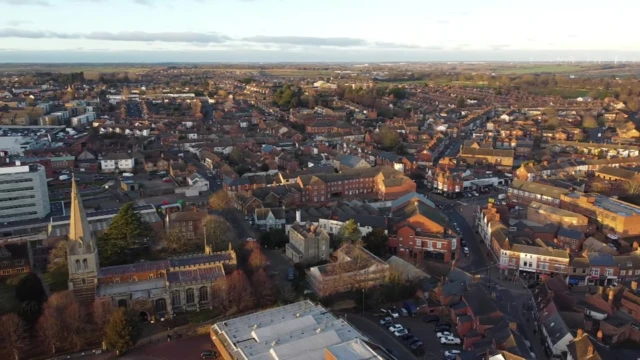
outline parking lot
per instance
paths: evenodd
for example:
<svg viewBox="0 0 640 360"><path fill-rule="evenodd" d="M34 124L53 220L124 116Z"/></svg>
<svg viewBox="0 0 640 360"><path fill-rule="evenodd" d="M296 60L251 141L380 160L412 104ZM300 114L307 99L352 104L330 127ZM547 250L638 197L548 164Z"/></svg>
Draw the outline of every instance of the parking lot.
<svg viewBox="0 0 640 360"><path fill-rule="evenodd" d="M399 324L405 329L415 338L424 344L417 349L411 349L407 342L416 340L406 340L401 337L397 337L389 330L389 326L380 324L380 321L390 315L383 315L375 316L371 314L347 314L347 320L369 337L375 342L386 348L396 355L398 359L412 358L441 359L445 359L445 351L450 350L461 350L463 345L442 345L437 337L435 329L438 324L437 320L428 324L422 319L426 316L420 313L416 317L399 315L397 318L393 318L393 324ZM452 334L456 337L455 328L448 319L440 318L439 321L449 323Z"/></svg>

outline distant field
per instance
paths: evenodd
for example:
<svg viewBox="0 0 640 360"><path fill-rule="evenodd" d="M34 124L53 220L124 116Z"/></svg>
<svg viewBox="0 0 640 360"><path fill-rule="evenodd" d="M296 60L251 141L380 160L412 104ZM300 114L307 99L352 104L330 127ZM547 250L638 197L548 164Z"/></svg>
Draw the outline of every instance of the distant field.
<svg viewBox="0 0 640 360"><path fill-rule="evenodd" d="M531 65L524 65L506 66L503 68L496 68L495 73L514 74L541 73L558 73L577 72L581 71L586 70L583 66L579 65L572 65L552 64L546 65L535 64Z"/></svg>
<svg viewBox="0 0 640 360"><path fill-rule="evenodd" d="M153 66L138 66L130 64L126 65L84 64L54 64L50 65L42 64L0 64L0 72L46 72L61 73L84 72L88 72L90 71L103 73L122 72L145 72L155 67Z"/></svg>

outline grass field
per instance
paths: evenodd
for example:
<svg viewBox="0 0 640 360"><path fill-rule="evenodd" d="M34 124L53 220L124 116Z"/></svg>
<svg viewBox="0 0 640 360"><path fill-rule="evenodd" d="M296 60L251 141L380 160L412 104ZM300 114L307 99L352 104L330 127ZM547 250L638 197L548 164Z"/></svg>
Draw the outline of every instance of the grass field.
<svg viewBox="0 0 640 360"><path fill-rule="evenodd" d="M539 73L561 73L576 72L584 70L584 67L579 65L574 65L552 64L547 65L537 64L533 64L529 65L518 65L501 67L495 68L494 72L498 73L507 74L516 74Z"/></svg>
<svg viewBox="0 0 640 360"><path fill-rule="evenodd" d="M18 275L7 279L0 282L0 315L8 313L17 311L20 305L18 301L15 296L15 288L18 282L24 275Z"/></svg>

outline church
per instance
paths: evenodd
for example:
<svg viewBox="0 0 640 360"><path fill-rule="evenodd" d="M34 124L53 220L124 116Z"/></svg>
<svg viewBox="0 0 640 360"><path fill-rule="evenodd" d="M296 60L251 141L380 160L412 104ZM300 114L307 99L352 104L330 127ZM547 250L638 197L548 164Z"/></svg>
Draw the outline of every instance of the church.
<svg viewBox="0 0 640 360"><path fill-rule="evenodd" d="M230 244L228 250L219 252L189 255L154 261L147 261L124 265L105 267L100 267L96 238L90 229L78 187L73 179L71 195L70 226L67 245L67 255L69 275L68 289L73 291L81 304L89 305L94 301L105 302L114 307L124 307L132 309L144 320L156 319L160 320L170 318L177 313L212 308L212 291L225 285L226 276L236 268L236 255Z"/></svg>

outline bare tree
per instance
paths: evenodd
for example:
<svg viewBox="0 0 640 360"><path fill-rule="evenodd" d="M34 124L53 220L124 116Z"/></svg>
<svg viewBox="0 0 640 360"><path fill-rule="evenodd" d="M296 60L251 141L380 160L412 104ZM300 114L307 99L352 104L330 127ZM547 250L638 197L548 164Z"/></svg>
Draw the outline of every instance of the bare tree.
<svg viewBox="0 0 640 360"><path fill-rule="evenodd" d="M8 314L0 317L0 349L4 349L10 357L16 360L19 360L28 344L28 337L26 325L18 315L14 314Z"/></svg>
<svg viewBox="0 0 640 360"><path fill-rule="evenodd" d="M249 256L248 261L248 268L252 271L250 272L255 272L259 271L263 269L267 266L268 262L267 257L265 256L260 248L253 250Z"/></svg>
<svg viewBox="0 0 640 360"><path fill-rule="evenodd" d="M259 269L258 271L254 273L251 279L251 283L253 294L258 306L260 307L273 304L275 301L275 296L273 288L273 282L271 278L267 275L263 269Z"/></svg>
<svg viewBox="0 0 640 360"><path fill-rule="evenodd" d="M68 335L67 340L74 350L79 350L84 346L86 338L86 319L85 314L75 298L69 303L68 303L63 312L64 318L65 329Z"/></svg>
<svg viewBox="0 0 640 360"><path fill-rule="evenodd" d="M59 241L49 254L47 268L48 272L68 272L67 259L67 241Z"/></svg>
<svg viewBox="0 0 640 360"><path fill-rule="evenodd" d="M37 331L45 345L50 348L52 353L55 353L59 347L63 347L71 344L74 340L78 326L77 322L83 320L79 320L76 316L75 309L69 310L78 305L74 295L69 291L53 293L44 305L42 314L37 324ZM74 316L70 319L67 319L68 316Z"/></svg>
<svg viewBox="0 0 640 360"><path fill-rule="evenodd" d="M628 181L625 186L625 189L628 195L636 195L640 194L640 181L631 180L633 181Z"/></svg>
<svg viewBox="0 0 640 360"><path fill-rule="evenodd" d="M183 253L192 250L196 247L196 241L192 238L187 237L185 234L181 233L177 230L172 230L164 235L165 245L166 249L174 253Z"/></svg>
<svg viewBox="0 0 640 360"><path fill-rule="evenodd" d="M92 314L93 320L99 330L103 331L113 311L113 309L110 303L106 301L102 301L96 300L92 305Z"/></svg>
<svg viewBox="0 0 640 360"><path fill-rule="evenodd" d="M285 283L278 287L280 300L281 300L288 303L293 302L296 298L296 294L291 283Z"/></svg>
<svg viewBox="0 0 640 360"><path fill-rule="evenodd" d="M209 201L209 209L217 211L224 211L232 207L233 203L231 198L228 193L224 190L219 190L210 196Z"/></svg>
<svg viewBox="0 0 640 360"><path fill-rule="evenodd" d="M214 215L208 215L203 222L203 231L205 232L207 244L211 245L213 251L220 251L226 248L227 244L233 240L235 236L235 232L229 222L220 216Z"/></svg>
<svg viewBox="0 0 640 360"><path fill-rule="evenodd" d="M241 311L253 308L254 306L254 300L250 283L245 274L240 270L235 270L227 279L227 297L230 304L235 305L236 311Z"/></svg>

